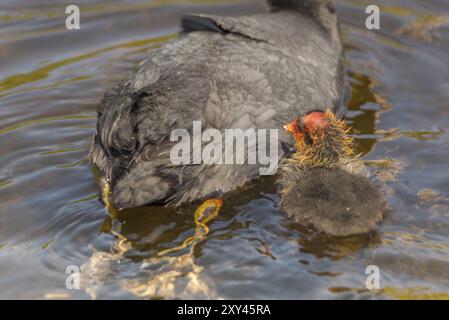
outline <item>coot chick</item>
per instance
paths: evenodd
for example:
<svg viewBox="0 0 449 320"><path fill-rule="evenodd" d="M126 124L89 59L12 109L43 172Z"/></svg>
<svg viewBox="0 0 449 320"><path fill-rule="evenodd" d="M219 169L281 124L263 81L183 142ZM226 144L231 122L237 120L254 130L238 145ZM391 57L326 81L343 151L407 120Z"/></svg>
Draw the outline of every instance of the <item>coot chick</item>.
<svg viewBox="0 0 449 320"><path fill-rule="evenodd" d="M223 193L238 188L250 180L259 177L259 164L226 165L220 164L191 164L174 165L170 158L170 151L177 142L170 141L170 133L176 129L185 129L192 135L193 121L201 121L203 130L213 128L222 132L226 129L280 129L278 148L279 160L292 145L292 138L282 130L282 125L288 121L292 114L303 114L318 105L332 106L336 112L341 104L343 83L342 52L334 0L268 0L270 12L240 17L225 17L202 15L187 15L182 18L183 33L179 38L166 43L152 52L141 64L136 74L107 92L98 110L97 128L89 156L90 161L110 185L112 203L119 209L151 204L180 205L208 197L213 193Z"/></svg>
<svg viewBox="0 0 449 320"><path fill-rule="evenodd" d="M368 172L362 161L354 155L352 138L348 136L348 130L344 122L340 120L330 111L314 111L305 115L300 122L297 118L292 122L283 127L294 136L297 151L288 159L284 160L281 166L281 207L291 220L301 225L332 236L345 236L373 232L382 221L387 205L380 188L368 178Z"/></svg>

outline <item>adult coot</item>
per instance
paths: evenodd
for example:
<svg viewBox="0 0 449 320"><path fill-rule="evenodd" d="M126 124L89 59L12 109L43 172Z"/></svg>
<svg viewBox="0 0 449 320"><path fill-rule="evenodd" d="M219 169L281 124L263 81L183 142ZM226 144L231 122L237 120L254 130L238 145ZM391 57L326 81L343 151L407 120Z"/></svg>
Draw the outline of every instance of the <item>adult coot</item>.
<svg viewBox="0 0 449 320"><path fill-rule="evenodd" d="M182 18L183 31L180 37L151 52L134 75L107 92L98 109L97 128L89 156L91 162L108 182L111 192L111 197L117 208L124 208L152 204L179 205L203 198L217 191L228 192L259 176L259 164L226 165L222 164L191 164L175 165L170 158L170 151L177 142L170 141L170 133L175 129L184 129L192 133L192 121L201 121L203 129L214 128L222 131L229 128L279 129L295 114L301 114L318 107L328 107L335 111L339 108L343 84L342 47L339 36L334 0L269 0L267 13L238 17L225 17L205 15L187 15ZM293 143L291 136L280 129L278 149L279 160Z"/></svg>

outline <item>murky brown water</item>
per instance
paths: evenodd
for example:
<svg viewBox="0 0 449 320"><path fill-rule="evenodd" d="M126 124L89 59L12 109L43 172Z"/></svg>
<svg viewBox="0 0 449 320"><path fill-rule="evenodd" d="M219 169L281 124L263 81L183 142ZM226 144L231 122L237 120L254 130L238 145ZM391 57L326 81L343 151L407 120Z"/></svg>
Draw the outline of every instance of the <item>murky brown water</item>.
<svg viewBox="0 0 449 320"><path fill-rule="evenodd" d="M245 191L228 195L219 216L210 224L211 231L205 240L189 247L161 255L163 250L177 247L194 234L193 207L177 211L168 208L148 207L123 212L115 219L99 201L94 174L85 160L95 124L95 109L106 89L132 72L146 53L177 34L180 15L184 12L206 12L227 15L239 15L264 11L264 1L210 1L78 0L81 10L81 30L65 30L65 6L73 1L41 0L2 0L0 11L0 298L294 298L449 298L449 30L448 26L449 5L442 0L423 1L413 0L340 0L338 5L347 55L348 80L353 92L346 115L358 137L359 149L372 163L389 187L391 211L377 234L372 237L358 237L339 240L313 236L288 226L278 208L278 200L272 178L249 185ZM369 4L379 4L382 14L380 31L369 31L364 28L364 8ZM370 291L365 288L365 267L371 264L380 266L382 291ZM80 266L82 273L81 290L68 291L65 286L67 265Z"/></svg>

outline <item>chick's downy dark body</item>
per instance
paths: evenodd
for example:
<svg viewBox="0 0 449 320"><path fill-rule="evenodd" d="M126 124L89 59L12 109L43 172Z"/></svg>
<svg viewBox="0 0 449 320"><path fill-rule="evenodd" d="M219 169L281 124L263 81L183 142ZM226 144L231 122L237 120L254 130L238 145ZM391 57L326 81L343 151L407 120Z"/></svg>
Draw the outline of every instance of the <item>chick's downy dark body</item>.
<svg viewBox="0 0 449 320"><path fill-rule="evenodd" d="M113 203L120 208L139 206L152 203L180 205L206 196L215 191L230 191L259 176L259 164L229 165L173 165L168 155L175 142L170 141L170 131L182 128L192 132L192 121L201 120L203 129L215 128L221 131L228 128L279 129L279 156L283 155L282 145L293 145L293 139L282 131L282 125L295 114L301 114L315 108L329 107L335 110L339 107L343 83L342 62L342 50L333 0L271 0L271 12L237 18L200 15L186 15L182 21L184 32L178 39L168 42L152 52L141 64L136 74L109 91L98 109L97 129L89 156L90 160L111 185Z"/></svg>
<svg viewBox="0 0 449 320"><path fill-rule="evenodd" d="M282 207L289 217L289 220L304 226L308 226L322 233L335 236L344 236L367 233L374 231L382 221L387 207L384 197L378 186L366 177L340 168L332 168L319 167L306 170L300 177L300 179L289 185L282 195Z"/></svg>
<svg viewBox="0 0 449 320"><path fill-rule="evenodd" d="M349 129L344 121L338 118L330 111L323 112L317 111L306 115L301 120L301 125L296 118L292 123L286 125L286 129L295 137L297 151L290 157L282 162L279 183L281 187L281 208L288 216L289 220L324 234L334 236L347 236L374 232L382 221L387 209L387 201L380 185L370 178L370 172L361 159L354 152L353 138L349 134Z"/></svg>

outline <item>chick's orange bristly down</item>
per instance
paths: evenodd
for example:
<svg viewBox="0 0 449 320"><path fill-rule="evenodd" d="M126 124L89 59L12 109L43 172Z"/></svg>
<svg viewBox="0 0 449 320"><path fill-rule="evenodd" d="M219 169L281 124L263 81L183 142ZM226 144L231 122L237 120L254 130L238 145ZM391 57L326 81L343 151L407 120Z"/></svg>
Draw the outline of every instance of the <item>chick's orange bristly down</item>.
<svg viewBox="0 0 449 320"><path fill-rule="evenodd" d="M300 144L303 142L304 134L302 130L300 129L299 125L299 121L298 117L295 117L293 121L283 126L284 130L291 133L292 134L295 141L295 143L299 143Z"/></svg>

